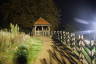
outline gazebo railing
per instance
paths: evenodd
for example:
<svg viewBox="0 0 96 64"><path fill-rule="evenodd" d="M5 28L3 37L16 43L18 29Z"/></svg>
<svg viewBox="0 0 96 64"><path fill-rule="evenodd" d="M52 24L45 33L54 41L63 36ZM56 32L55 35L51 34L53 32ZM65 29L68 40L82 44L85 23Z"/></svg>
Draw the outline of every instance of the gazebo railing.
<svg viewBox="0 0 96 64"><path fill-rule="evenodd" d="M37 36L50 36L50 31L36 31L35 34Z"/></svg>

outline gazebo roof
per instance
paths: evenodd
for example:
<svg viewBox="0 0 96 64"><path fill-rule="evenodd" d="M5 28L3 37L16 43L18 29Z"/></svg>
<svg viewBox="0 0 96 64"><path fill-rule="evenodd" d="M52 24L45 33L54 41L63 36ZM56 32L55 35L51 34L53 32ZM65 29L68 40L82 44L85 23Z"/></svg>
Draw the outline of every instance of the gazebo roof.
<svg viewBox="0 0 96 64"><path fill-rule="evenodd" d="M35 25L49 25L50 23L44 19L40 17L34 24Z"/></svg>

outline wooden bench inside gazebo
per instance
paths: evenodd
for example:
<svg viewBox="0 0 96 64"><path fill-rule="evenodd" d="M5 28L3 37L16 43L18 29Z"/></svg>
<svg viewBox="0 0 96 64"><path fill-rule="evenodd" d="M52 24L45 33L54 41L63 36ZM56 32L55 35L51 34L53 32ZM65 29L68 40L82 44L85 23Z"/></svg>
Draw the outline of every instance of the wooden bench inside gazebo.
<svg viewBox="0 0 96 64"><path fill-rule="evenodd" d="M37 21L34 22L32 32L34 36L50 36L50 28L51 24L43 18L40 17Z"/></svg>

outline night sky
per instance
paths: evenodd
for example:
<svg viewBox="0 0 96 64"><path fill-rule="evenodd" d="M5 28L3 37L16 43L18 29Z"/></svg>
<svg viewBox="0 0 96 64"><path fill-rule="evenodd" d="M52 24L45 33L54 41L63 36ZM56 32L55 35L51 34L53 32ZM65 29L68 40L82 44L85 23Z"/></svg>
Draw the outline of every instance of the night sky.
<svg viewBox="0 0 96 64"><path fill-rule="evenodd" d="M95 20L96 16L96 1L94 0L54 0L59 10L59 11L61 17L61 21L60 19L61 23L66 24L70 24L78 26L82 28L83 28L87 29L90 25L91 24L93 23L91 22L95 22L96 18ZM5 3L3 2L7 2L7 0L0 0L0 4Z"/></svg>
<svg viewBox="0 0 96 64"><path fill-rule="evenodd" d="M62 20L61 21L66 24L70 24L75 25L78 27L78 25L80 29L81 27L81 31L83 29L89 29L90 25L92 25L92 23L96 22L95 19L96 21L95 17L96 19L96 0L55 0L57 5L61 12L60 12L62 16L61 17ZM74 19L77 19L75 18L80 19L79 21ZM80 21L81 20L83 21Z"/></svg>

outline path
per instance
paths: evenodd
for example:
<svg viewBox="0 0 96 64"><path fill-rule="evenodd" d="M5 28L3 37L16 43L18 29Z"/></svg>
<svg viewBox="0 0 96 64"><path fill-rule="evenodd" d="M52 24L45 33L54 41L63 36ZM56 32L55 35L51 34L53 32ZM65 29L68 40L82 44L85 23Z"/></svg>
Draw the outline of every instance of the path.
<svg viewBox="0 0 96 64"><path fill-rule="evenodd" d="M49 55L48 50L51 49L52 42L51 38L45 37L41 37L41 38L43 41L43 45L42 49L38 55L37 59L36 60L33 64L41 64L41 61L39 60L45 59L43 58L48 59L49 57Z"/></svg>

